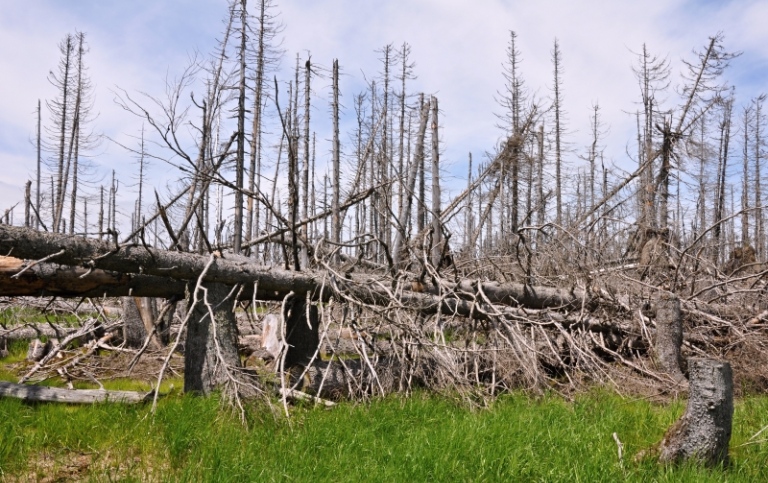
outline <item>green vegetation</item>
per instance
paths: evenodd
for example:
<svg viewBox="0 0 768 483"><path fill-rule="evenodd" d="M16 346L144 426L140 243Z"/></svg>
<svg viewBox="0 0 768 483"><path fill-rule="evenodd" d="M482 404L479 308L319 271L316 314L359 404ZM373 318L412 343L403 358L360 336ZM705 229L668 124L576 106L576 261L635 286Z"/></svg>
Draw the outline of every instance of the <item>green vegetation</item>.
<svg viewBox="0 0 768 483"><path fill-rule="evenodd" d="M290 422L264 406L249 407L247 428L216 399L173 395L162 401L155 417L150 415L148 406L102 405L80 407L51 404L27 404L11 399L0 399L0 480L11 475L32 475L67 478L199 481L713 481L768 481L768 441L743 444L768 422L768 397L747 397L736 405L730 468L660 467L651 461L633 462L634 455L661 439L665 429L684 410L684 402L661 406L595 391L569 403L553 395L535 399L522 395L503 396L488 410L472 411L447 399L423 395L374 401L368 405L342 404L332 409L294 408ZM614 431L625 445L624 462L619 463Z"/></svg>
<svg viewBox="0 0 768 483"><path fill-rule="evenodd" d="M13 326L27 324L36 324L50 322L66 327L75 327L81 325L82 321L90 317L98 317L97 312L87 313L82 313L78 315L64 311L55 314L51 312L45 313L36 308L22 308L9 306L0 309L0 324L7 326Z"/></svg>

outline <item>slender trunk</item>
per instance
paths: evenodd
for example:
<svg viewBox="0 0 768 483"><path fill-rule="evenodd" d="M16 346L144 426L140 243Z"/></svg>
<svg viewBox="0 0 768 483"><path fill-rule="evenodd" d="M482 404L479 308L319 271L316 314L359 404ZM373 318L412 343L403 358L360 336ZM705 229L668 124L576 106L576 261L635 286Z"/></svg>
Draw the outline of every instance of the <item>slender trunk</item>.
<svg viewBox="0 0 768 483"><path fill-rule="evenodd" d="M749 244L749 208L750 204L749 193L749 147L750 143L749 132L749 122L751 109L748 107L743 109L743 124L742 128L744 136L742 154L742 172L741 215L741 244L743 248Z"/></svg>
<svg viewBox="0 0 768 483"><path fill-rule="evenodd" d="M438 102L437 97L432 96L431 100L432 116L432 211L432 226L433 234L432 257L432 263L435 268L439 268L445 247L444 246L441 213L441 202L439 162L439 139Z"/></svg>
<svg viewBox="0 0 768 483"><path fill-rule="evenodd" d="M424 140L429 116L430 106L430 102L422 102L420 121L417 134L414 159L410 163L406 185L404 192L405 199L401 211L398 215L398 219L399 223L392 254L394 258L394 270L398 269L401 261L405 255L403 248L408 238L407 228L411 213L415 187L416 179L423 163L425 152Z"/></svg>
<svg viewBox="0 0 768 483"><path fill-rule="evenodd" d="M332 95L333 99L332 104L333 129L332 152L332 161L333 165L332 182L333 189L332 198L332 241L337 244L341 242L341 221L339 205L340 199L340 149L339 126L339 69L338 58L333 61L332 84Z"/></svg>
<svg viewBox="0 0 768 483"><path fill-rule="evenodd" d="M40 213L42 208L41 203L41 159L42 161L41 152L42 145L41 132L41 102L38 98L37 119L37 138L36 142L37 152L36 181L36 198L35 205L36 211L35 228L39 230L40 224Z"/></svg>
<svg viewBox="0 0 768 483"><path fill-rule="evenodd" d="M555 39L553 52L554 80L554 99L553 106L555 118L555 171L556 193L556 223L561 227L563 222L562 211L562 176L561 137L562 133L561 118L561 107L562 103L560 86L561 82L560 77L560 56L559 43Z"/></svg>
<svg viewBox="0 0 768 483"><path fill-rule="evenodd" d="M245 158L245 148L246 138L245 134L246 90L246 53L247 31L247 0L240 0L240 44L238 53L239 62L238 104L237 113L238 125L235 181L236 187L235 194L233 248L234 253L238 254L241 250L243 231L243 197Z"/></svg>

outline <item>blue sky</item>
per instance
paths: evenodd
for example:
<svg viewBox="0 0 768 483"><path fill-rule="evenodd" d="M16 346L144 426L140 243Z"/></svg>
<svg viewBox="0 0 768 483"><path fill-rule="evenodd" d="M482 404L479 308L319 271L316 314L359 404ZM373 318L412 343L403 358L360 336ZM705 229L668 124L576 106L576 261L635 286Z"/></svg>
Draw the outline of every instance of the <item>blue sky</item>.
<svg viewBox="0 0 768 483"><path fill-rule="evenodd" d="M625 152L634 135L634 118L629 114L637 108L639 90L631 68L644 41L651 52L670 58L676 85L683 58L691 58L691 49L704 47L708 37L722 30L728 50L744 52L728 72L740 104L767 90L768 70L768 2L761 0L720 1L658 0L631 2L611 0L569 1L465 0L275 0L285 30L280 35L285 56L277 78L288 81L297 52L304 59L309 51L315 65L327 67L338 57L344 74L341 87L347 115L353 117L352 99L380 69L378 49L389 43L409 42L418 78L410 83L409 91L436 94L440 100L444 169L448 175L448 191L456 191L465 176L467 152L479 159L497 144L502 135L496 114L502 111L494 99L505 83L501 73L510 30L517 31L522 73L530 93L542 101L551 96L551 51L554 38L559 39L563 61L564 106L568 122L569 163L575 167L589 140L589 117L594 103L600 103L606 133L604 141L606 160L628 170L632 165ZM227 12L226 0L104 2L100 0L37 0L32 2L4 1L0 7L0 118L0 207L2 211L21 199L24 182L35 175L35 110L38 99L51 99L56 94L46 78L59 59L57 44L68 32L85 31L90 49L86 59L95 89L95 130L128 145L141 130L141 121L121 110L114 102L116 88L163 97L166 79L178 77L196 52L205 57L213 51ZM107 140L93 154L99 178L115 169L123 183L123 202L130 206L131 177L136 165L132 155ZM313 128L317 130L319 166L330 152L328 121L329 78L314 80ZM179 176L167 166L157 163L152 166L152 181L159 187ZM667 97L671 104L677 98L672 90Z"/></svg>

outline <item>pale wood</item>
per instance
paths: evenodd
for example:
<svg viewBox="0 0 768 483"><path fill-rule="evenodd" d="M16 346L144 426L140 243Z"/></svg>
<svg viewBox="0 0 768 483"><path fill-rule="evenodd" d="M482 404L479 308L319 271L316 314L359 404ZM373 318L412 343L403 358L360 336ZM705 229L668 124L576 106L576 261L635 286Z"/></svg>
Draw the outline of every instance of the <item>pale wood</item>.
<svg viewBox="0 0 768 483"><path fill-rule="evenodd" d="M0 397L11 397L33 402L58 402L76 404L90 404L104 402L135 403L148 402L155 392L143 393L131 391L70 389L20 384L0 381Z"/></svg>

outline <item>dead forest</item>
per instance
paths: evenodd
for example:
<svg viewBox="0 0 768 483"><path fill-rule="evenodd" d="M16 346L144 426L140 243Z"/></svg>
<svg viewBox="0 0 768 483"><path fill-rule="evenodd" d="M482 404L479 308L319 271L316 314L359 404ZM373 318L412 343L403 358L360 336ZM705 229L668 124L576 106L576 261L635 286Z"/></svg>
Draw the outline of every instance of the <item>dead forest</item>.
<svg viewBox="0 0 768 483"><path fill-rule="evenodd" d="M562 118L561 46L553 42L550 97L536 97L526 83L515 32L510 33L499 104L503 141L465 162L466 184L445 197L446 169L442 163L439 97L408 90L417 70L409 44L387 45L375 52L382 64L364 93L339 92L340 61L323 66L309 55L295 57L295 77L278 80L276 64L288 60L279 47L280 12L272 0L232 0L217 53L196 59L166 90L166 99L120 90L117 100L127 115L142 118L145 128L135 146L124 146L137 157L138 197L127 202L117 179L98 187L83 181L89 170L87 154L97 143L85 33L62 39L60 64L51 75L59 97L45 102L50 119L42 130L43 110L38 104L38 166L27 186L23 220L6 211L0 230L0 293L3 309L30 307L45 314L46 323L2 325L0 347L15 339L30 340L29 362L15 366L21 384L49 379L93 382L115 377L144 377L158 387L164 376L184 373L184 391L206 394L219 390L237 403L261 395L326 402L424 389L453 394L479 405L509 390L571 392L596 383L643 396L687 391L690 357L730 362L737 392L768 389L768 321L765 213L763 209L764 97L740 100L723 76L734 57L721 34L710 37L679 65L640 46L634 68L638 83L637 131L624 160L604 160L599 106L591 114L591 146L571 146ZM177 180L169 187L151 185L149 165L173 170ZM319 123L332 124L332 139L319 139L312 127ZM684 85L672 85L672 72L681 69ZM331 110L315 108L323 95ZM78 323L60 322L66 312ZM130 394L106 396L130 401Z"/></svg>

